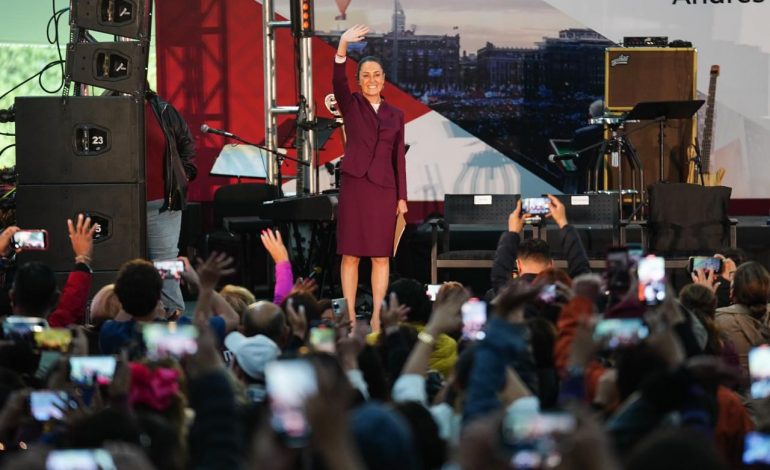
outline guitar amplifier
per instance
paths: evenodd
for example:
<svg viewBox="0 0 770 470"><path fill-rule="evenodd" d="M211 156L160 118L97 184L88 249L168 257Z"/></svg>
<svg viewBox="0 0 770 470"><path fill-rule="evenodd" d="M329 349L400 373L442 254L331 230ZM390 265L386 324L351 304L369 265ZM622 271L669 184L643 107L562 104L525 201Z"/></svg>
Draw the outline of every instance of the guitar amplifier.
<svg viewBox="0 0 770 470"><path fill-rule="evenodd" d="M629 111L638 103L642 102L695 100L697 94L696 81L697 53L695 48L632 48L613 47L605 49L605 106L611 111ZM663 139L663 180L671 182L684 182L687 178L688 147L693 143L696 128L694 119L684 119L666 121ZM646 122L626 124L626 131L629 135L629 141L639 153L647 185L657 180L661 169L659 158L659 127L654 125L648 127ZM630 168L624 163L624 180L630 175ZM624 187L630 187L630 181L624 181Z"/></svg>
<svg viewBox="0 0 770 470"><path fill-rule="evenodd" d="M654 101L669 101L692 100L696 98L696 54L696 49L691 48L636 47L632 48L613 47L605 49L605 106L611 111L628 111L639 102Z"/></svg>

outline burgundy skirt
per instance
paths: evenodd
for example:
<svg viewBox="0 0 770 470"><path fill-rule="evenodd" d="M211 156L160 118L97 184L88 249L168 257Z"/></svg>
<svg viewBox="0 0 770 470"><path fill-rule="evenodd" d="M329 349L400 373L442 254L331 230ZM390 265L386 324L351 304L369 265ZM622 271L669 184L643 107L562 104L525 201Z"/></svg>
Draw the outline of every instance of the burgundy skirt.
<svg viewBox="0 0 770 470"><path fill-rule="evenodd" d="M396 188L387 188L373 183L365 176L359 178L343 173L341 177L340 188L337 211L337 253L361 257L392 257L396 220L397 198Z"/></svg>

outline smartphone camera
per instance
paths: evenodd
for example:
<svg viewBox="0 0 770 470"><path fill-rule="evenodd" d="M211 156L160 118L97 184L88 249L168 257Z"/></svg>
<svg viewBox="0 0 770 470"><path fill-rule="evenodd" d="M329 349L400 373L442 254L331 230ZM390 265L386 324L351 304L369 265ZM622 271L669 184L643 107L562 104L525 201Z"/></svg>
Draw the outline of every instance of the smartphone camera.
<svg viewBox="0 0 770 470"><path fill-rule="evenodd" d="M266 387L272 413L271 423L273 428L284 440L290 447L301 447L307 444L310 434L310 429L305 412L305 403L308 398L317 392L317 382L315 370L311 363L304 359L276 360L267 364L265 370Z"/></svg>
<svg viewBox="0 0 770 470"><path fill-rule="evenodd" d="M181 276L185 269L184 262L180 260L163 260L161 261L154 261L153 263L163 280L172 280L179 281L181 280Z"/></svg>
<svg viewBox="0 0 770 470"><path fill-rule="evenodd" d="M331 305L332 311L334 316L337 321L343 320L344 315L347 310L347 304L345 298L336 298L331 300Z"/></svg>
<svg viewBox="0 0 770 470"><path fill-rule="evenodd" d="M755 432L746 433L744 444L743 462L747 465L762 465L762 468L770 463L770 434L767 434Z"/></svg>
<svg viewBox="0 0 770 470"><path fill-rule="evenodd" d="M192 325L171 322L167 323L149 323L142 326L142 335L148 358L155 360L170 357L179 359L185 356L197 353L197 345L198 331L196 327Z"/></svg>
<svg viewBox="0 0 770 470"><path fill-rule="evenodd" d="M39 390L30 392L29 404L31 413L34 419L40 422L46 422L55 419L63 419L63 410L71 406L68 394L64 391L46 390Z"/></svg>
<svg viewBox="0 0 770 470"><path fill-rule="evenodd" d="M48 328L48 324L45 319L37 317L15 316L9 316L4 319L2 327L3 329L3 335L5 339L17 342L23 342L31 344L34 340L34 335Z"/></svg>
<svg viewBox="0 0 770 470"><path fill-rule="evenodd" d="M487 319L487 304L479 299L471 299L463 304L461 308L462 322L463 320L462 336L465 340L474 341L483 339L486 335L484 329Z"/></svg>
<svg viewBox="0 0 770 470"><path fill-rule="evenodd" d="M759 346L761 347L752 348L749 352L748 356L751 385L750 389L752 398L757 399L761 399L770 396L770 346Z"/></svg>
<svg viewBox="0 0 770 470"><path fill-rule="evenodd" d="M48 235L46 230L41 229L37 230L21 230L14 233L12 237L12 243L16 249L29 251L32 250L46 250L48 247Z"/></svg>
<svg viewBox="0 0 770 470"><path fill-rule="evenodd" d="M67 470L78 469L101 470L114 470L116 467L111 454L107 451L103 449L66 449L64 450L52 450L48 455L46 461L46 470Z"/></svg>
<svg viewBox="0 0 770 470"><path fill-rule="evenodd" d="M314 351L332 354L334 354L336 350L335 343L335 333L334 329L324 326L310 328L310 343Z"/></svg>
<svg viewBox="0 0 770 470"><path fill-rule="evenodd" d="M116 367L116 358L112 356L74 356L70 358L70 379L73 383L84 386L103 385L109 385L113 379Z"/></svg>
<svg viewBox="0 0 770 470"><path fill-rule="evenodd" d="M636 345L649 336L649 329L640 318L623 318L621 319L605 319L600 321L596 324L593 337L596 342L602 345L607 350L613 350Z"/></svg>
<svg viewBox="0 0 770 470"><path fill-rule="evenodd" d="M503 444L511 452L510 463L510 468L521 469L546 468L556 468L561 461L561 456L557 442L558 436L572 434L576 427L576 420L574 416L568 413L536 413L511 411L507 413L503 420L502 429Z"/></svg>
<svg viewBox="0 0 770 470"><path fill-rule="evenodd" d="M38 331L34 331L33 335L36 347L40 350L45 350L65 352L68 350L72 340L72 331L65 328L47 328Z"/></svg>
<svg viewBox="0 0 770 470"><path fill-rule="evenodd" d="M550 209L550 198L540 197L538 198L524 198L522 201L522 211L527 214L538 215L544 215L549 213Z"/></svg>
<svg viewBox="0 0 770 470"><path fill-rule="evenodd" d="M638 297L640 302L644 302L648 305L658 305L665 299L666 295L665 262L664 258L651 255L640 260L637 270L638 276Z"/></svg>
<svg viewBox="0 0 770 470"><path fill-rule="evenodd" d="M694 272L698 270L709 271L709 272L719 274L722 270L722 260L719 258L700 256L689 257L689 263L688 268L689 272Z"/></svg>
<svg viewBox="0 0 770 470"><path fill-rule="evenodd" d="M549 284L542 288L537 298L544 303L551 304L555 302L557 298L558 292L556 284Z"/></svg>

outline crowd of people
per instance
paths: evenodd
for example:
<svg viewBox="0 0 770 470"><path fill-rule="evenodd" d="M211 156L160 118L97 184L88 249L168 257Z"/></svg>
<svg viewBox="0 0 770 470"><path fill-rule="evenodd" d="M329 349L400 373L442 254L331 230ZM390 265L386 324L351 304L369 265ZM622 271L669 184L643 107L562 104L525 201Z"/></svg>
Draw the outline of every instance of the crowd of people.
<svg viewBox="0 0 770 470"><path fill-rule="evenodd" d="M698 270L678 295L670 288L655 306L640 300L635 267L614 264L612 273L592 273L579 237L557 198L551 198L548 216L558 225L568 270L554 269L547 243L522 236L527 216L518 207L509 215L508 230L501 235L488 292L473 294L458 282L444 282L432 301L422 283L412 279L391 279L381 310L379 331L373 333L368 318L351 322L344 301L319 298L315 283L293 277L288 251L278 231L265 230L260 239L275 263L275 287L272 299L258 299L243 286L219 285L220 278L231 273L232 259L217 253L192 265L186 258L180 280L198 295L191 312L162 304L163 281L153 262L127 260L112 283L90 298L93 226L87 217L68 222L75 266L59 293L52 270L34 261L16 266L10 295L12 311L4 312L0 362L0 465L4 468L159 468L483 469L516 468L645 469L651 468L704 469L742 468L746 462L770 462L768 429L770 369L759 360L770 338L767 319L770 276L764 267L734 251L722 253L720 272ZM11 258L13 226L0 233L0 253ZM37 333L53 329L70 331L36 343ZM623 325L613 338L613 325ZM485 324L478 315L486 308Z"/></svg>

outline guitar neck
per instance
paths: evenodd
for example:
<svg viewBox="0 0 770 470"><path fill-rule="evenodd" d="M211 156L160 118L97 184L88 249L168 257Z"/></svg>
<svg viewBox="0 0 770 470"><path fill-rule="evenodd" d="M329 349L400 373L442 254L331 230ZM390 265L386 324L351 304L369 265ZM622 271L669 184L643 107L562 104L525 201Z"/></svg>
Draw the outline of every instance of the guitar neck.
<svg viewBox="0 0 770 470"><path fill-rule="evenodd" d="M706 106L706 114L704 124L702 145L701 148L701 155L703 170L705 172L709 172L712 146L713 130L715 110L715 102L716 84L719 71L718 66L712 66L710 76L709 89Z"/></svg>

